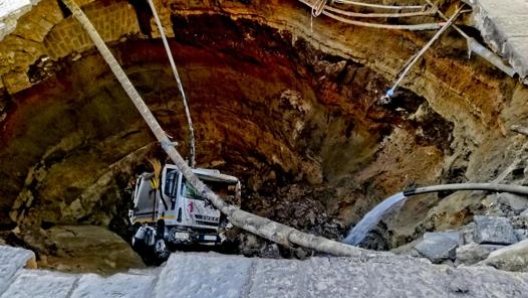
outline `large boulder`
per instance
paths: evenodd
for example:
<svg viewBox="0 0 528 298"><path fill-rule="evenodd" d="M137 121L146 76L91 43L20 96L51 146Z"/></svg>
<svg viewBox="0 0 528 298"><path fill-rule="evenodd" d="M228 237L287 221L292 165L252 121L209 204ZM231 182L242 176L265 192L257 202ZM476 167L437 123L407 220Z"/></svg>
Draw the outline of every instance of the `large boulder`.
<svg viewBox="0 0 528 298"><path fill-rule="evenodd" d="M481 244L490 244L507 245L512 244L517 242L517 238L514 232L514 230L510 221L508 218L501 217L481 216L475 216L474 219L475 224L474 237L474 242Z"/></svg>
<svg viewBox="0 0 528 298"><path fill-rule="evenodd" d="M528 272L528 239L527 239L510 246L508 246L490 253L487 259L481 262L481 264L489 265L498 269L512 271Z"/></svg>
<svg viewBox="0 0 528 298"><path fill-rule="evenodd" d="M487 258L491 252L502 248L505 246L497 245L490 245L473 243L469 243L456 249L456 264L460 264L471 265L475 264Z"/></svg>
<svg viewBox="0 0 528 298"><path fill-rule="evenodd" d="M427 237L425 234L423 240L414 247L420 254L428 259L434 263L439 263L445 260L454 260L456 256L456 248L460 245L460 240L453 237L453 235L445 233L427 233Z"/></svg>
<svg viewBox="0 0 528 298"><path fill-rule="evenodd" d="M127 270L131 268L143 268L145 266L142 260L122 238L105 228L97 226L57 226L47 230L49 242L53 242L57 249L56 253L45 258L45 262L41 266L62 271L75 272L87 272L110 273Z"/></svg>

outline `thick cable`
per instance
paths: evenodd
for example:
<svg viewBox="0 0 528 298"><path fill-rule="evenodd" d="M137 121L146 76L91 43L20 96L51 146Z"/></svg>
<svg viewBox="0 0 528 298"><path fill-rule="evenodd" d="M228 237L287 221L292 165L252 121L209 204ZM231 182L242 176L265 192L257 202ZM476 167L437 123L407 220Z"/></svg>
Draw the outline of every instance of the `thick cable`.
<svg viewBox="0 0 528 298"><path fill-rule="evenodd" d="M360 13L347 11L339 9L334 7L326 6L325 10L346 16L360 18L401 18L408 17L423 16L434 15L435 11L431 10L419 11L414 12L392 13Z"/></svg>
<svg viewBox="0 0 528 298"><path fill-rule="evenodd" d="M444 23L429 23L406 25L391 25L376 23L372 23L352 20L341 17L333 14L327 11L324 11L321 13L335 20L348 24L365 27L382 29L397 30L421 31L428 30L434 30L442 28Z"/></svg>
<svg viewBox="0 0 528 298"><path fill-rule="evenodd" d="M405 6L385 5L375 4L359 2L355 1L345 0L334 0L334 3L338 3L343 4L358 6L374 8L385 9L397 10L408 9L418 9L423 10L427 8L427 5L411 5Z"/></svg>

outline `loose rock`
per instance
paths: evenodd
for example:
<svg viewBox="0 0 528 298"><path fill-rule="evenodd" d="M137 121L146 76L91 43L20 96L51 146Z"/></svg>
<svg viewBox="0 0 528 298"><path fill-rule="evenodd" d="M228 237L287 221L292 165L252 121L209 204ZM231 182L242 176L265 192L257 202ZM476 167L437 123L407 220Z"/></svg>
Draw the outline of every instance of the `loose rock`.
<svg viewBox="0 0 528 298"><path fill-rule="evenodd" d="M462 229L460 231L461 234L465 244L469 243L474 242L474 233L476 225L474 222L472 222L462 227Z"/></svg>
<svg viewBox="0 0 528 298"><path fill-rule="evenodd" d="M526 239L528 239L528 231L524 229L515 229L514 232L518 240L518 241L522 241Z"/></svg>
<svg viewBox="0 0 528 298"><path fill-rule="evenodd" d="M512 244L517 242L517 238L514 232L513 228L509 219L501 217L475 216L474 220L476 225L475 226L474 239L476 243L483 244L498 244L507 245Z"/></svg>
<svg viewBox="0 0 528 298"><path fill-rule="evenodd" d="M456 249L456 265L460 264L471 265L475 264L487 258L491 252L502 248L505 246L495 245L488 245L484 244L480 245L476 243L470 243Z"/></svg>
<svg viewBox="0 0 528 298"><path fill-rule="evenodd" d="M459 244L459 242L447 236L442 233L429 233L430 235L417 245L416 244L415 248L420 254L428 259L434 263L439 263L447 259L454 260L456 255L456 249Z"/></svg>
<svg viewBox="0 0 528 298"><path fill-rule="evenodd" d="M491 253L486 260L482 261L481 264L483 264L494 267L498 269L510 271L515 271L528 272L528 240L524 240L513 245L502 248Z"/></svg>
<svg viewBox="0 0 528 298"><path fill-rule="evenodd" d="M510 193L501 193L497 195L499 200L504 203L508 204L511 209L515 214L519 214L525 210L528 209L528 199L525 197Z"/></svg>

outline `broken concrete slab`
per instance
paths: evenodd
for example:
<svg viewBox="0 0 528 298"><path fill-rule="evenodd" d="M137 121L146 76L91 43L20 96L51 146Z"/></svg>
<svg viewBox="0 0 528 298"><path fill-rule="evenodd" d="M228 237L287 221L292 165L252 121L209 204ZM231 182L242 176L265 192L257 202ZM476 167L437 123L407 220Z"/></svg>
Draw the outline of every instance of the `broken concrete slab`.
<svg viewBox="0 0 528 298"><path fill-rule="evenodd" d="M481 216L475 216L474 219L475 224L474 239L475 242L481 244L490 244L509 245L517 242L517 238L515 234L511 223L509 219L503 217Z"/></svg>
<svg viewBox="0 0 528 298"><path fill-rule="evenodd" d="M528 58L527 54L528 46L528 37L525 32L526 17L528 16L528 4L522 0L510 0L506 6L502 1L491 0L464 0L472 6L474 12L473 16L473 20L477 28L488 45L498 54L507 60L517 73L524 84L528 84Z"/></svg>

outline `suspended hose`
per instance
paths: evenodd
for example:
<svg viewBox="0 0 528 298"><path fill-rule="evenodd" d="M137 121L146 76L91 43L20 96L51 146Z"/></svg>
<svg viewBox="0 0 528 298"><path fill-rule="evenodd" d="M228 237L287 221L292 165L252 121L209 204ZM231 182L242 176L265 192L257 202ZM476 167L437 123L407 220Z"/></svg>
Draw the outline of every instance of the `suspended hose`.
<svg viewBox="0 0 528 298"><path fill-rule="evenodd" d="M386 9L398 10L407 9L419 9L423 10L427 8L427 6L425 5L421 5L401 6L386 5L374 4L366 3L347 0L334 0L335 3L339 3L343 4L359 6L375 8Z"/></svg>
<svg viewBox="0 0 528 298"><path fill-rule="evenodd" d="M462 183L460 184L449 184L420 187L406 190L403 192L405 196L409 196L428 193L444 191L476 190L513 193L523 195L528 195L528 187L515 185L498 184L490 183Z"/></svg>
<svg viewBox="0 0 528 298"><path fill-rule="evenodd" d="M184 90L177 68L174 61L172 53L166 38L165 33L156 9L154 4L153 4L152 0L147 0L150 6L152 11L162 39L174 76L181 94L187 120L188 123L190 148L189 164L191 168L194 168L195 162L195 142L193 124L188 105L188 101L186 96Z"/></svg>
<svg viewBox="0 0 528 298"><path fill-rule="evenodd" d="M343 15L345 16L361 18L400 18L407 17L424 16L433 15L436 13L432 10L429 10L413 12L399 13L361 13L345 11L343 10L328 6L325 9L325 10Z"/></svg>
<svg viewBox="0 0 528 298"><path fill-rule="evenodd" d="M421 57L432 45L450 26L456 19L459 15L462 10L463 6L455 12L447 22L433 37L418 53L412 56L410 60L406 63L406 67L392 87L392 88L387 91L384 97L380 100L384 103L388 103L401 82L406 76L410 70L413 66Z"/></svg>

